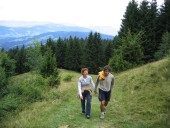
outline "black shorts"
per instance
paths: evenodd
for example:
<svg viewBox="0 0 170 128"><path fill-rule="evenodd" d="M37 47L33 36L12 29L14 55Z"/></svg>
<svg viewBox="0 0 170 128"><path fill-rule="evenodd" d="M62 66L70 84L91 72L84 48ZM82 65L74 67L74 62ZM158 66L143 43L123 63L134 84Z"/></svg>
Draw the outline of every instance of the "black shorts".
<svg viewBox="0 0 170 128"><path fill-rule="evenodd" d="M111 91L104 91L100 89L99 90L99 101L110 101L111 95Z"/></svg>

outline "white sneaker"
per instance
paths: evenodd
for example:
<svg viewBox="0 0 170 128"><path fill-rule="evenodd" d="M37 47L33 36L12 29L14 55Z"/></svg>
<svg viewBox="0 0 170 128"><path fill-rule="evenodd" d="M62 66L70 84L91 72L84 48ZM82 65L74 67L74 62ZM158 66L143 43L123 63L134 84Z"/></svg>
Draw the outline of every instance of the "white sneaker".
<svg viewBox="0 0 170 128"><path fill-rule="evenodd" d="M104 114L101 114L100 119L104 119Z"/></svg>
<svg viewBox="0 0 170 128"><path fill-rule="evenodd" d="M104 114L106 114L106 107L104 107Z"/></svg>

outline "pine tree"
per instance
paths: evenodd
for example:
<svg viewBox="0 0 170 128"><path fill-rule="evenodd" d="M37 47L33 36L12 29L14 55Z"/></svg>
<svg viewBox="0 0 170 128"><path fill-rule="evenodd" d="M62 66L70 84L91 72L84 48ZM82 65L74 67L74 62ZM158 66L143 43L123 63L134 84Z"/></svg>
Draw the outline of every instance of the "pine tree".
<svg viewBox="0 0 170 128"><path fill-rule="evenodd" d="M104 52L103 45L102 47L100 35L99 33L94 33L94 36L92 32L91 31L88 37L87 43L84 50L84 63L83 61L84 67L88 67L89 68L89 72L92 73L96 73L94 74L98 73L98 72L100 69L100 67L103 67L105 63Z"/></svg>
<svg viewBox="0 0 170 128"><path fill-rule="evenodd" d="M74 36L73 49L72 48L73 55L72 53L73 57L72 58L74 63L72 69L72 70L79 71L80 71L82 62L82 53L83 55L82 51L79 41L79 39L75 37Z"/></svg>
<svg viewBox="0 0 170 128"><path fill-rule="evenodd" d="M55 54L57 62L57 66L60 68L64 68L65 66L64 65L66 56L66 52L67 48L66 50L67 47L65 42L60 38L57 40L56 49L56 53Z"/></svg>
<svg viewBox="0 0 170 128"><path fill-rule="evenodd" d="M73 57L74 59L73 52L73 39L71 36L67 42L69 42L67 44L67 48L65 60L65 64L64 64L66 68L67 69L72 70L74 66L74 64Z"/></svg>
<svg viewBox="0 0 170 128"><path fill-rule="evenodd" d="M15 67L15 63L16 63L14 59L10 59L7 53L5 52L0 52L0 68L1 66L3 70L4 68L4 71L7 77L9 77L13 75L14 73Z"/></svg>
<svg viewBox="0 0 170 128"><path fill-rule="evenodd" d="M54 71L56 67L57 66L55 57L53 55L52 51L50 47L47 47L46 50L46 52L44 56L44 62L42 66L41 72L44 77L48 77L53 74Z"/></svg>
<svg viewBox="0 0 170 128"><path fill-rule="evenodd" d="M123 59L127 61L132 64L133 68L134 67L138 65L142 64L143 54L142 48L141 45L141 38L143 34L143 32L142 31L136 34L133 34L129 31L126 36L122 38L122 42L123 44L121 48L121 50L123 54Z"/></svg>
<svg viewBox="0 0 170 128"><path fill-rule="evenodd" d="M138 27L140 26L138 26L139 18L138 4L135 0L131 0L133 1L130 1L126 9L126 11L123 17L124 17L122 21L121 27L119 33L119 37L120 37L124 36L121 34L126 33L127 33L129 29L130 30L131 30L132 33L135 33L139 31Z"/></svg>
<svg viewBox="0 0 170 128"><path fill-rule="evenodd" d="M96 72L97 73L100 69L101 68L105 65L106 60L105 59L104 46L102 44L100 33L95 32L94 34L94 38L95 50L96 50L95 53L96 51L95 56L96 54L95 59L96 64L97 62L96 69L97 69Z"/></svg>
<svg viewBox="0 0 170 128"><path fill-rule="evenodd" d="M151 3L145 0L146 1L142 1L142 2L139 9L140 20L139 24L140 26L140 30L144 31L145 33L142 38L142 46L144 50L144 60L145 62L149 62L154 60L154 55L158 48L160 41L159 42L158 30L159 32L157 25L158 21L157 16L158 16L157 11L157 2L154 0Z"/></svg>
<svg viewBox="0 0 170 128"><path fill-rule="evenodd" d="M95 49L95 45L93 41L93 34L91 31L88 37L87 42L87 43L84 50L83 59L83 63L82 67L86 67L89 68L90 73L95 73L94 68L96 67L95 64L96 66L95 59L95 52L94 54Z"/></svg>
<svg viewBox="0 0 170 128"><path fill-rule="evenodd" d="M25 65L26 61L26 52L24 44L20 50L19 49L16 55L16 73L21 74L29 71L29 70L28 66Z"/></svg>
<svg viewBox="0 0 170 128"><path fill-rule="evenodd" d="M162 42L159 47L159 49L157 52L156 51L155 58L160 59L161 59L167 55L170 51L170 33L168 32L167 32L163 35L162 40Z"/></svg>
<svg viewBox="0 0 170 128"><path fill-rule="evenodd" d="M56 50L55 42L51 37L47 39L46 46L51 48L53 54L55 54Z"/></svg>
<svg viewBox="0 0 170 128"><path fill-rule="evenodd" d="M7 86L8 80L5 73L4 68L3 69L0 65L0 98L2 98L7 92Z"/></svg>
<svg viewBox="0 0 170 128"><path fill-rule="evenodd" d="M57 67L56 59L53 53L52 52L51 48L49 47L47 47L46 50L46 52L44 56L44 59L41 70L41 73L43 77L49 78L49 85L53 87L59 85L60 83L60 78L59 73Z"/></svg>
<svg viewBox="0 0 170 128"><path fill-rule="evenodd" d="M170 0L164 0L164 4L162 5L160 9L159 16L160 24L159 25L161 26L159 26L161 30L162 35L159 36L161 36L166 32L170 32Z"/></svg>
<svg viewBox="0 0 170 128"><path fill-rule="evenodd" d="M41 43L41 49L40 47L41 53L42 56L43 54L43 57L46 51L46 48L44 44Z"/></svg>
<svg viewBox="0 0 170 128"><path fill-rule="evenodd" d="M106 64L108 64L109 60L112 56L113 50L113 43L111 42L109 42L105 49L105 56Z"/></svg>
<svg viewBox="0 0 170 128"><path fill-rule="evenodd" d="M0 51L0 98L1 98L7 93L7 89L8 79L10 77L14 74L15 66L15 60L9 58L8 54L2 51L1 53Z"/></svg>
<svg viewBox="0 0 170 128"><path fill-rule="evenodd" d="M121 39L122 44L116 52L116 54L113 54L112 58L110 59L109 64L115 72L119 72L127 69L132 68L143 63L142 61L143 57L143 52L141 46L141 38L143 34L143 32L140 32L136 34L134 34L129 31L128 32L125 37L124 35Z"/></svg>
<svg viewBox="0 0 170 128"><path fill-rule="evenodd" d="M42 44L41 46L38 42L34 42L34 47L28 47L26 50L26 61L25 65L29 67L30 70L37 71L39 72L41 69L43 62L43 57L41 53Z"/></svg>

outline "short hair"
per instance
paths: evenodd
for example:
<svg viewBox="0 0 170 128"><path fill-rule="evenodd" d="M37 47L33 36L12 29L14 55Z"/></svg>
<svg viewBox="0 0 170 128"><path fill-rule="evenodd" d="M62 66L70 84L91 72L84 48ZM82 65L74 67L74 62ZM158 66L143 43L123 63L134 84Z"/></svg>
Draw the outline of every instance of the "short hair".
<svg viewBox="0 0 170 128"><path fill-rule="evenodd" d="M88 71L88 68L82 68L81 70L81 74L85 73L84 72L84 71Z"/></svg>
<svg viewBox="0 0 170 128"><path fill-rule="evenodd" d="M109 65L105 65L107 66L104 66L103 71L109 70L107 71L111 72L112 71L111 67Z"/></svg>

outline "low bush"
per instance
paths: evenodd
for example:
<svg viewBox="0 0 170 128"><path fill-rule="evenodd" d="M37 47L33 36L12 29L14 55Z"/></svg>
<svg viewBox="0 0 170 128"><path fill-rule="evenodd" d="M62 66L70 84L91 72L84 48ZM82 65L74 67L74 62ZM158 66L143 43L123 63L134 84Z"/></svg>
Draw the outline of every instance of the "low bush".
<svg viewBox="0 0 170 128"><path fill-rule="evenodd" d="M70 74L66 75L64 79L63 80L67 82L70 82L72 80L73 76L74 75L68 75Z"/></svg>
<svg viewBox="0 0 170 128"><path fill-rule="evenodd" d="M1 98L0 101L0 118L4 117L6 113L10 112L19 108L23 109L22 108L26 105L30 103L31 103L45 99L45 97L44 93L51 88L48 87L49 80L44 78L40 75L38 74L28 73L19 76L13 77L9 80L9 82L7 86L8 94Z"/></svg>
<svg viewBox="0 0 170 128"><path fill-rule="evenodd" d="M51 87L56 87L56 88L60 85L60 81L61 77L60 78L59 72L56 68L54 72L53 75L48 76L50 77L46 77L48 81L48 85Z"/></svg>
<svg viewBox="0 0 170 128"><path fill-rule="evenodd" d="M15 81L11 80L9 83L8 88L9 92L15 94L17 96L21 96L26 100L29 102L35 102L35 101L43 99L43 94L45 90L46 92L46 88L48 88L48 80L47 80L40 75L36 74L31 74L30 76L32 77L23 78L22 81L13 82Z"/></svg>
<svg viewBox="0 0 170 128"><path fill-rule="evenodd" d="M0 67L0 98L2 98L7 92L6 86L8 81L6 77L6 75L3 68Z"/></svg>
<svg viewBox="0 0 170 128"><path fill-rule="evenodd" d="M7 113L12 111L16 109L16 107L17 109L20 104L20 102L19 98L17 98L14 94L10 94L2 98L0 102L1 102L0 105L0 118L4 117L6 114Z"/></svg>

